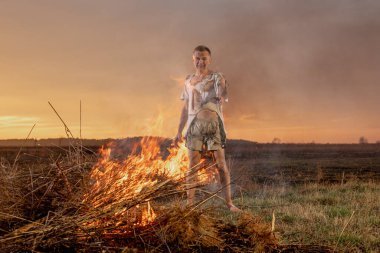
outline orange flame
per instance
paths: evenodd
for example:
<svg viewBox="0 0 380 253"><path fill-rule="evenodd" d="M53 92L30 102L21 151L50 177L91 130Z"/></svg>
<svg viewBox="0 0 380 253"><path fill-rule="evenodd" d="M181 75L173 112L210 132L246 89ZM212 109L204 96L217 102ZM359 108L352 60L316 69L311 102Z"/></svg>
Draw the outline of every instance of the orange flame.
<svg viewBox="0 0 380 253"><path fill-rule="evenodd" d="M156 215L153 209L150 205L150 203L148 200L147 208L142 211L141 225L144 226L145 226L154 221L156 217Z"/></svg>
<svg viewBox="0 0 380 253"><path fill-rule="evenodd" d="M100 208L106 212L110 212L116 208L118 209L114 213L116 224L123 224L127 223L141 226L145 226L154 221L157 216L148 200L146 209L141 210L135 202L147 189L151 189L157 185L160 181L169 179L176 182L183 179L188 169L188 162L187 149L183 143L180 143L178 148L174 147L167 149L168 154L165 159L161 152L160 145L164 139L149 137L144 137L139 143L132 148L132 152L128 157L123 160L112 159L112 152L111 148L100 148L100 158L93 168L90 175L93 182L89 190L84 196L82 203L91 208ZM198 170L198 183L207 183L214 179L214 175L208 171ZM88 226L97 226L96 222L91 224L85 224ZM146 203L145 199L142 203Z"/></svg>

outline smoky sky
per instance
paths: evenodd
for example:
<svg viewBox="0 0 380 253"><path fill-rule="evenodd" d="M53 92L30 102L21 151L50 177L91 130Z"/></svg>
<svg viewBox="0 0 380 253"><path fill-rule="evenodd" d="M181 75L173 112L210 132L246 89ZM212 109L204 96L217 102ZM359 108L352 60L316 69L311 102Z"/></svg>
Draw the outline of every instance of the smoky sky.
<svg viewBox="0 0 380 253"><path fill-rule="evenodd" d="M0 47L1 87L4 97L30 97L30 88L35 92L36 100L49 98L64 102L69 98L89 98L96 108L107 108L116 119L111 122L126 127L121 118L140 120L158 107L168 111L168 117L176 117L181 105L177 100L182 89L173 79L180 79L193 70L191 60L192 49L199 44L205 44L212 49L212 69L224 73L229 85L230 102L225 107L227 125L235 136L239 138L239 132L276 129L279 135L281 129L304 128L304 135L311 128L348 128L379 131L380 121L377 117L380 102L378 98L380 74L380 1L324 0L255 1L248 0L168 1L38 1L1 1L0 6L0 27L3 32ZM178 118L168 120L168 128L175 132ZM259 136L245 134L243 137L255 139ZM359 136L346 137L351 140Z"/></svg>

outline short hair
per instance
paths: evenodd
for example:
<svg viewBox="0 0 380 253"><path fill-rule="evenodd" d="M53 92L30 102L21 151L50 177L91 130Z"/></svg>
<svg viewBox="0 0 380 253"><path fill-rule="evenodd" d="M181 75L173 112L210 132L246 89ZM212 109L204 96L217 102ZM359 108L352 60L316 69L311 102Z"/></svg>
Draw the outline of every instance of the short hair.
<svg viewBox="0 0 380 253"><path fill-rule="evenodd" d="M211 57L211 51L208 47L203 45L200 45L194 48L193 53L197 51L201 52L206 51L210 54Z"/></svg>

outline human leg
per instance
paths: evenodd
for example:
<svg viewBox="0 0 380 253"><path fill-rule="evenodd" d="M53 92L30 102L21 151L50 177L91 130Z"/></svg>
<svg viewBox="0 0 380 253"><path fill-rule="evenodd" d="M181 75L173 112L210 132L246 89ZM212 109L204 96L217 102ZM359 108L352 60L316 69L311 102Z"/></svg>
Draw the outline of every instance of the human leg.
<svg viewBox="0 0 380 253"><path fill-rule="evenodd" d="M196 183L197 175L196 171L198 167L197 165L200 163L201 155L199 151L189 150L188 149L189 161L189 167L186 176L187 188L188 186L187 194L188 200L187 198L188 205L193 205L194 203L195 189L194 187Z"/></svg>
<svg viewBox="0 0 380 253"><path fill-rule="evenodd" d="M227 206L232 212L236 212L241 211L233 204L231 196L231 184L230 173L227 166L225 159L225 154L224 149L220 149L213 152L216 160L216 165L219 172L221 181L222 187L224 187L224 194Z"/></svg>

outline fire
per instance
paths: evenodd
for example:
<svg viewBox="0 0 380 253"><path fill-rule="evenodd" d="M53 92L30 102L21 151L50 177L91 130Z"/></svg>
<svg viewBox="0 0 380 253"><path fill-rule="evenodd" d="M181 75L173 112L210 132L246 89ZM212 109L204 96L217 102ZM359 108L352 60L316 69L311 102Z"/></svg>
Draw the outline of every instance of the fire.
<svg viewBox="0 0 380 253"><path fill-rule="evenodd" d="M120 160L112 159L112 148L102 148L100 151L100 158L91 171L90 175L92 182L90 189L84 196L82 202L87 208L100 209L107 213L112 213L114 220L106 222L114 222L118 225L137 226L145 226L154 221L157 215L154 211L148 196L160 183L169 181L176 182L184 181L185 176L188 169L188 162L187 149L183 143L179 143L179 147L170 147L167 151L167 156L163 155L161 151L160 146L164 140L159 138L145 137L136 145L132 148L132 152L127 158ZM215 178L212 172L212 170L198 170L198 182L202 184L206 184ZM98 222L93 222L90 224L84 224L88 227L97 226Z"/></svg>
<svg viewBox="0 0 380 253"><path fill-rule="evenodd" d="M150 205L150 204L149 200L147 204L147 209L144 209L142 213L141 225L144 226L154 221L156 217L156 215L153 209Z"/></svg>

